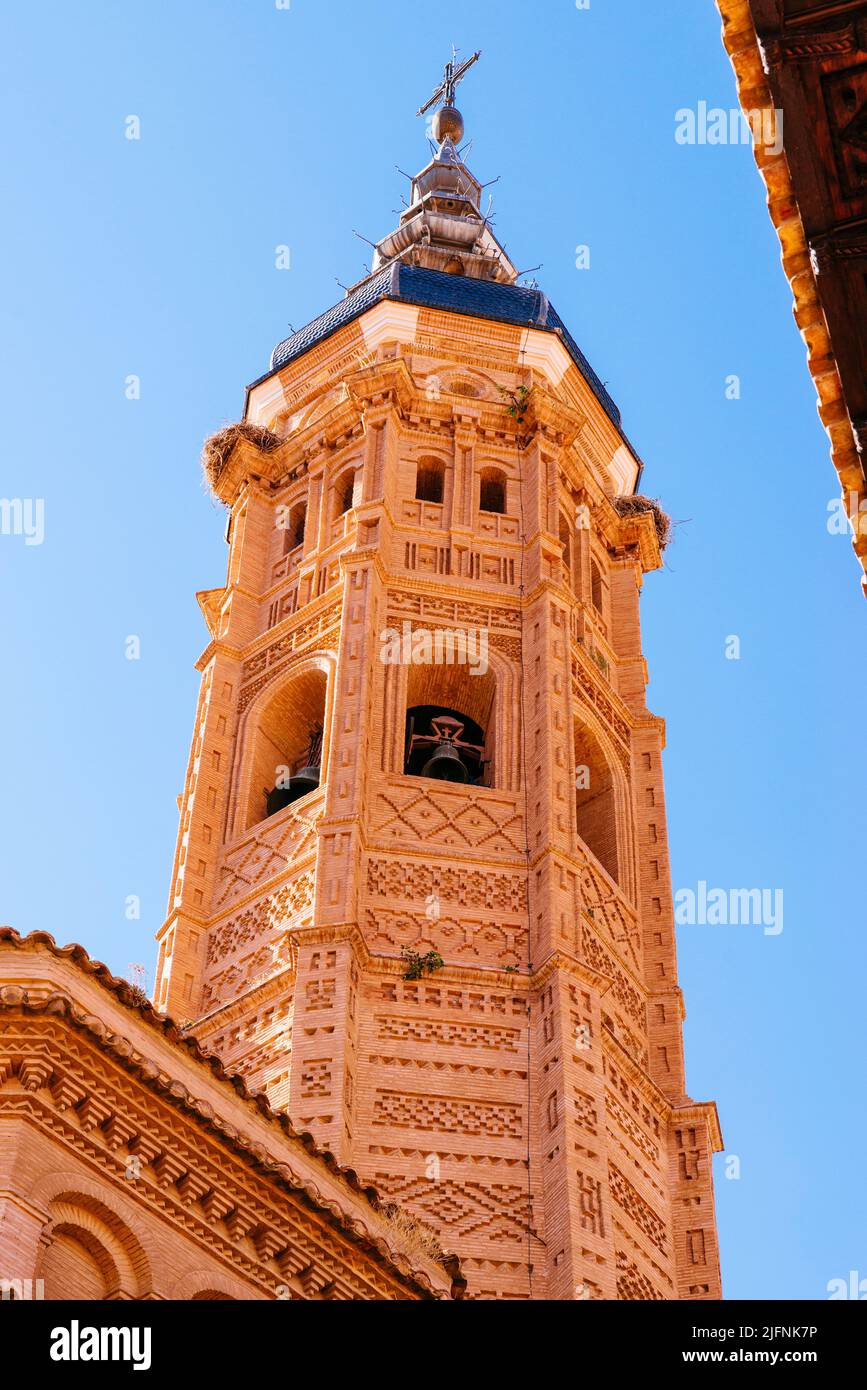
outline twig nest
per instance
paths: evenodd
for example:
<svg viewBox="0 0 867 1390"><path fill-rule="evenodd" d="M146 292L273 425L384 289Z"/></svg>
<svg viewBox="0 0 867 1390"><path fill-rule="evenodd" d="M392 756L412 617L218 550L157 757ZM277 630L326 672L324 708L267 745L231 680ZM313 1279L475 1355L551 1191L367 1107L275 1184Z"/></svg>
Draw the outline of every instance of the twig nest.
<svg viewBox="0 0 867 1390"><path fill-rule="evenodd" d="M282 438L266 427L245 422L238 422L225 427L206 440L202 452L202 467L211 489L215 490L220 477L237 442L243 438L264 452L271 452L279 447L283 442Z"/></svg>
<svg viewBox="0 0 867 1390"><path fill-rule="evenodd" d="M658 500L641 494L619 496L613 499L615 508L622 517L651 513L653 516L660 547L663 551L670 541L672 532L672 521Z"/></svg>

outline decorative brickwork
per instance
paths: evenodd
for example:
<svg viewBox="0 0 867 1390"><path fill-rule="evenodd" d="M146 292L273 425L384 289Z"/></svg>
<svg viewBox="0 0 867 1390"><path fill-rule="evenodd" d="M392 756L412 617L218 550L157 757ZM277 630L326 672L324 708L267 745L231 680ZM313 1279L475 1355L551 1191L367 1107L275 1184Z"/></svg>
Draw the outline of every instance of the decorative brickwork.
<svg viewBox="0 0 867 1390"><path fill-rule="evenodd" d="M194 1022L194 1033L328 1149L459 1250L472 1298L718 1298L710 1158L721 1143L714 1107L691 1102L685 1088L661 763L663 724L647 709L638 599L645 575L662 564L654 516L611 500L633 494L640 470L613 403L540 292L517 286L507 262L479 248L444 275L440 248L421 239L407 264L400 252L319 323L279 345L273 370L250 389L246 422L269 430L267 450L243 432L223 459L214 487L232 515L227 586L201 597L210 636L181 815L171 912L161 932L157 1006ZM478 661L418 656L462 632ZM316 789L278 796L315 755ZM452 720L451 753L431 720ZM442 158L418 177L425 186L446 171Z"/></svg>
<svg viewBox="0 0 867 1390"><path fill-rule="evenodd" d="M218 1062L134 1000L128 986L91 961L79 947L58 949L45 933L22 939L6 928L0 930L0 1191L0 1267L5 1281L42 1280L46 1299L132 1300L218 1298L226 1299L339 1300L449 1297L462 1289L442 1265L401 1251L389 1223L352 1174L341 1171L237 1078L231 1080Z"/></svg>

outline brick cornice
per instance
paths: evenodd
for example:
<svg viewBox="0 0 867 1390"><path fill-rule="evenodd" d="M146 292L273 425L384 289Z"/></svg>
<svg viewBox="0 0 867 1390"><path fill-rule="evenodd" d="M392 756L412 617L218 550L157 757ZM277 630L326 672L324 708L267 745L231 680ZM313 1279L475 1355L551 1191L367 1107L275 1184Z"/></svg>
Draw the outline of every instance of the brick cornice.
<svg viewBox="0 0 867 1390"><path fill-rule="evenodd" d="M241 1076L228 1071L218 1058L206 1052L194 1038L181 1032L170 1018L159 1015L148 1002L142 1001L128 983L113 976L102 963L93 961L80 945L58 947L49 933L33 933L24 938L7 926L0 928L0 981L0 1010L7 1020L19 1019L32 1023L36 1019L70 1028L107 1055L141 1085L178 1109L189 1123L200 1126L256 1172L308 1204L351 1245L359 1246L380 1264L389 1277L410 1286L424 1297L437 1296L429 1276L390 1248L383 1236L374 1235L380 1198L373 1187L362 1184L353 1170L341 1167L331 1154L318 1148L311 1135L297 1132L285 1114L273 1110L265 1096L250 1090ZM86 974L113 997L113 1006L132 1011L138 1021L184 1055L184 1070L191 1064L207 1069L211 1078L231 1089L251 1111L274 1126L315 1165L319 1164L352 1195L345 1209L322 1195L312 1183L274 1158L220 1116L209 1102L197 1098L183 1082L140 1052L129 1038L111 1030L104 1020L76 1003L72 994L60 989L49 975L40 983L34 981L34 966L43 951L61 962L70 973L69 989L75 991L74 972ZM2 954L11 949L31 957L25 984L14 983L3 968ZM360 1200L370 1206L372 1222L368 1228L350 1210ZM452 1293L459 1295L464 1283L456 1264L451 1267ZM49 1067L63 1069L63 1051Z"/></svg>

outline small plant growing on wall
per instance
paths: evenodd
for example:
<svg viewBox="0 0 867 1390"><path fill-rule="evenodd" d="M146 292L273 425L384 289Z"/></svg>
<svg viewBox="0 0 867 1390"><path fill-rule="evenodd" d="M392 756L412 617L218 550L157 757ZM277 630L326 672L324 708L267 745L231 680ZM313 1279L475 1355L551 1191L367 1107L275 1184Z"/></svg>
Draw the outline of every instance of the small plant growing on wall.
<svg viewBox="0 0 867 1390"><path fill-rule="evenodd" d="M406 968L403 978L407 980L417 980L423 978L426 974L431 975L437 970L443 968L444 962L437 950L433 949L423 955L404 946L400 952Z"/></svg>
<svg viewBox="0 0 867 1390"><path fill-rule="evenodd" d="M604 675L608 675L609 664L604 655L594 646L590 648L590 653L592 658Z"/></svg>
<svg viewBox="0 0 867 1390"><path fill-rule="evenodd" d="M584 638L579 636L577 640L580 645L584 646L591 658L603 674L608 675L609 669L609 662L602 652L591 642L585 642Z"/></svg>
<svg viewBox="0 0 867 1390"><path fill-rule="evenodd" d="M529 407L532 391L531 387L521 385L515 390L505 387L500 387L501 393L509 399L510 403L507 409L508 414L519 421L523 419Z"/></svg>

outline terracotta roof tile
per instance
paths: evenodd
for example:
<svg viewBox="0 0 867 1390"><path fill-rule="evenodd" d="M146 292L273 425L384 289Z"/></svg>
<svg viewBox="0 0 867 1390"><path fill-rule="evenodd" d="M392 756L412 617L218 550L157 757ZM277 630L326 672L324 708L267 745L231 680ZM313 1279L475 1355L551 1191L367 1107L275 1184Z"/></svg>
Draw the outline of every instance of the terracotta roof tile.
<svg viewBox="0 0 867 1390"><path fill-rule="evenodd" d="M298 1132L284 1113L273 1110L265 1094L251 1090L240 1075L229 1072L217 1056L204 1050L195 1038L185 1034L172 1019L157 1012L135 987L115 975L102 963L91 958L85 948L75 942L60 947L49 933L39 931L23 936L10 926L0 926L0 944L23 950L45 949L56 958L68 961L112 993L122 1006L136 1012L146 1025L160 1032L172 1045L184 1048L196 1063L208 1067L215 1077L235 1090L243 1100L303 1148L308 1156L321 1163L376 1211L383 1205L377 1189L361 1182L355 1170L339 1165L330 1151L320 1149L309 1131ZM402 1278L431 1295L429 1278L381 1240L375 1239L334 1203L329 1201L311 1184L299 1184L290 1171L213 1114L209 1105L195 1102L181 1082L162 1079L156 1068L137 1067L144 1080L165 1092L200 1122L210 1126L237 1151L267 1170L270 1176L286 1183L312 1207L326 1213L351 1241L375 1252ZM90 1033L99 1044L115 1053L127 1066L135 1069L130 1044L75 1007L73 1000L58 992L39 1002L40 1010L64 1017L73 1025ZM0 974L0 1007L33 1009L24 987L4 982ZM447 1254L442 1264L452 1281L452 1295L460 1298L466 1285L456 1256Z"/></svg>

